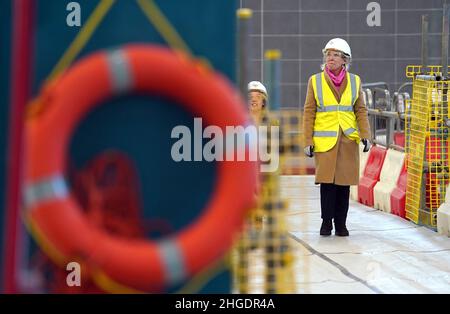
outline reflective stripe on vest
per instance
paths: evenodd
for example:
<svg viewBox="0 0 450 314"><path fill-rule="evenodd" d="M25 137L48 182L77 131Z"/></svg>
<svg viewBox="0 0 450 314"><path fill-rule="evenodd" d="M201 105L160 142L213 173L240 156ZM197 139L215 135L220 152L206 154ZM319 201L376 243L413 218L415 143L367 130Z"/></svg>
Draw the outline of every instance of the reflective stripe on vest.
<svg viewBox="0 0 450 314"><path fill-rule="evenodd" d="M353 74L347 73L347 85L341 96L340 102L338 102L326 80L324 72L313 75L313 89L317 105L313 136L314 146L316 152L325 152L333 148L337 141L339 129L341 128L345 136L359 144L359 136L357 128L356 118L353 107L358 97L360 86L360 80L358 76Z"/></svg>
<svg viewBox="0 0 450 314"><path fill-rule="evenodd" d="M336 111L347 112L351 112L353 111L353 107L351 106L346 106L332 105L330 106L322 107L318 107L317 110L317 112L331 112Z"/></svg>
<svg viewBox="0 0 450 314"><path fill-rule="evenodd" d="M316 75L316 80L317 90L319 91L318 94L319 108L324 108L323 96L322 87L321 73L317 74Z"/></svg>
<svg viewBox="0 0 450 314"><path fill-rule="evenodd" d="M333 131L314 131L313 134L314 137L335 137L337 136L337 132Z"/></svg>
<svg viewBox="0 0 450 314"><path fill-rule="evenodd" d="M354 74L350 74L350 80L352 95L352 99L351 104L353 105L355 102L357 97L356 82L356 78Z"/></svg>
<svg viewBox="0 0 450 314"><path fill-rule="evenodd" d="M343 133L348 136L349 135L356 131L358 131L354 128L351 128L344 130Z"/></svg>

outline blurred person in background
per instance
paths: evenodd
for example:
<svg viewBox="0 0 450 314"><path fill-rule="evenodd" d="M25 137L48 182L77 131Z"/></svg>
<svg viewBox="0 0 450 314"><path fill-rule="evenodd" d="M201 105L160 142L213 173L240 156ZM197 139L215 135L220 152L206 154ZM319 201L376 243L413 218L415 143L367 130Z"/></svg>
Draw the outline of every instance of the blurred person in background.
<svg viewBox="0 0 450 314"><path fill-rule="evenodd" d="M259 81L252 81L248 83L248 109L250 114L251 122L256 126L266 125L268 121L267 122L268 108L268 95L266 87ZM264 214L262 210L261 206L256 206L256 210L253 212L251 220L252 221L256 231L261 231L264 219ZM258 172L257 186L254 193L254 201L256 205L260 203L259 195L261 186L261 178ZM256 234L252 234L252 238L256 238ZM260 144L260 140L258 140L258 145Z"/></svg>
<svg viewBox="0 0 450 314"><path fill-rule="evenodd" d="M264 122L266 116L267 110L267 106L268 96L266 87L262 83L258 81L252 81L248 83L248 105L250 114L252 121L255 125L259 125Z"/></svg>

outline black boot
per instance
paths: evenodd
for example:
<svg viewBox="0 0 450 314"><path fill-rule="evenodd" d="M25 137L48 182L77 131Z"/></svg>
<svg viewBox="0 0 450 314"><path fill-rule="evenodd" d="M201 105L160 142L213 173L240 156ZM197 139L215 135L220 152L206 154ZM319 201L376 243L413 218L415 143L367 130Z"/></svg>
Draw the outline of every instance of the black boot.
<svg viewBox="0 0 450 314"><path fill-rule="evenodd" d="M335 235L337 236L346 237L344 236L349 236L349 232L347 228L346 229L346 225L345 221L336 221L336 218L335 221Z"/></svg>
<svg viewBox="0 0 450 314"><path fill-rule="evenodd" d="M320 231L320 235L325 236L330 236L333 228L332 222L332 218L333 218L335 214L336 192L336 185L332 184L325 183L321 183L320 187L321 207L321 213L322 223Z"/></svg>
<svg viewBox="0 0 450 314"><path fill-rule="evenodd" d="M334 222L335 226L335 236L349 236L349 232L346 227L346 223L347 215L349 207L349 194L350 186L338 186L337 188L338 190L336 198L336 202Z"/></svg>
<svg viewBox="0 0 450 314"><path fill-rule="evenodd" d="M330 236L333 228L332 224L332 220L330 219L323 219L322 224L320 230L320 235L325 236Z"/></svg>

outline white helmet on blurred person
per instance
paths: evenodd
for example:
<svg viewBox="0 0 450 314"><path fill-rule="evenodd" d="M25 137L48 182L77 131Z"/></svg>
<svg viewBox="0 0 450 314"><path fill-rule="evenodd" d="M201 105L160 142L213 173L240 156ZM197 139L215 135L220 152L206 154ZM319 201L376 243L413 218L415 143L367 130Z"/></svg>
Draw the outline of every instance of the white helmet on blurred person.
<svg viewBox="0 0 450 314"><path fill-rule="evenodd" d="M266 88L261 82L257 81L252 81L248 83L248 92L253 91L258 91L264 94L265 98L268 98L267 90Z"/></svg>
<svg viewBox="0 0 450 314"><path fill-rule="evenodd" d="M331 49L340 51L346 55L351 58L352 57L351 50L351 49L348 43L344 39L338 38L333 38L327 43L325 47L322 51L325 54L327 50Z"/></svg>

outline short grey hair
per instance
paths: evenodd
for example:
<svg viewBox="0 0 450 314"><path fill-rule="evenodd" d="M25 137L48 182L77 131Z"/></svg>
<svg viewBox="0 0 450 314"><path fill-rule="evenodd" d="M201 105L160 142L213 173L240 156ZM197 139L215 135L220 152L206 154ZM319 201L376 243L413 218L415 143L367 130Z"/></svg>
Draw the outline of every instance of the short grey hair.
<svg viewBox="0 0 450 314"><path fill-rule="evenodd" d="M349 71L351 64L352 59L351 57L347 55L342 52L340 52L341 59L342 58L343 58L345 62L345 67L347 71ZM320 65L322 72L325 68L326 64L326 53L327 52L323 53L323 58L321 66Z"/></svg>

